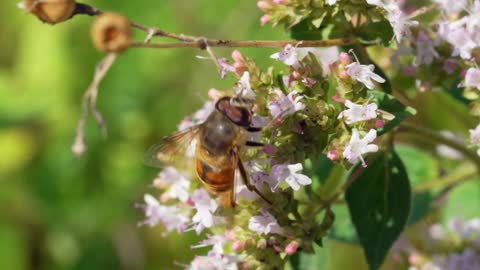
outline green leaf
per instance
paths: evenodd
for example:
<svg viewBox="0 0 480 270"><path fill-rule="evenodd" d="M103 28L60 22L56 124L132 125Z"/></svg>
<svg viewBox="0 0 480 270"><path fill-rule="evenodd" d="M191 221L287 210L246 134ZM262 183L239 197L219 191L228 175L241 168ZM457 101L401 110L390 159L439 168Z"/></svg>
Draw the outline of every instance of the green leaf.
<svg viewBox="0 0 480 270"><path fill-rule="evenodd" d="M362 43L369 44L380 44L386 47L388 47L392 39L393 35L393 29L388 21L384 20L385 21L372 22L362 26L356 32L357 37L359 38Z"/></svg>
<svg viewBox="0 0 480 270"><path fill-rule="evenodd" d="M382 92L376 91L371 91L378 101L378 105L379 109L384 111L394 116L394 118L386 123L384 127L377 129L378 136L382 135L392 129L398 125L407 118L416 114L416 110L414 108L406 106L401 103L393 96Z"/></svg>
<svg viewBox="0 0 480 270"><path fill-rule="evenodd" d="M403 230L407 222L409 214L411 202L411 193L409 179L405 168L401 160L395 152L380 152L368 162L368 167L364 168L359 165L356 166L352 172L351 177L357 177L354 182L346 192L346 200L349 208L351 219L354 225L365 253L370 269L379 269L384 259L390 248Z"/></svg>
<svg viewBox="0 0 480 270"><path fill-rule="evenodd" d="M455 188L450 194L446 205L444 211L443 220L446 225L450 219L455 218L461 218L468 219L475 218L479 216L480 195L480 182L478 177L466 181L462 184Z"/></svg>

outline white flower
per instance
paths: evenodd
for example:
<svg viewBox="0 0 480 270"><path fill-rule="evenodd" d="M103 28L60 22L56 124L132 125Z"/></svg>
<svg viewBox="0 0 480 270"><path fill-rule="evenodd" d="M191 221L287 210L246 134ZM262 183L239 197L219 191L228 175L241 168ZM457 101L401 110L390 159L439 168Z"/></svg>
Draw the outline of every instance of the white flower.
<svg viewBox="0 0 480 270"><path fill-rule="evenodd" d="M346 100L345 105L348 109L343 111L338 115L338 119L345 118L348 125L362 121L365 121L377 118L377 112L378 106L376 103L368 104L368 101L362 105L353 103L349 100Z"/></svg>
<svg viewBox="0 0 480 270"><path fill-rule="evenodd" d="M195 215L194 215L192 219L195 225L196 223L195 229L196 233L200 234L203 229L212 227L214 224L214 218L215 218L213 214L216 210L218 206L215 200L211 199L208 193L205 189L198 189L194 191L194 192L191 198L194 204L194 206L197 211Z"/></svg>
<svg viewBox="0 0 480 270"><path fill-rule="evenodd" d="M385 82L385 79L384 79L378 75L373 72L374 69L374 65L370 64L371 65L362 65L357 62L352 62L351 64L347 65L347 72L349 76L353 79L358 81L364 84L368 89L373 89L375 84L371 81L373 80L378 82L381 83Z"/></svg>
<svg viewBox="0 0 480 270"><path fill-rule="evenodd" d="M239 256L235 255L226 255L221 258L209 256L196 256L188 267L185 268L188 270L238 270L237 264L241 261Z"/></svg>
<svg viewBox="0 0 480 270"><path fill-rule="evenodd" d="M220 258L223 254L224 256L224 246L227 242L227 240L225 236L221 235L208 235L208 238L202 241L201 241L199 245L191 246L192 249L200 248L210 246L212 246L212 249L208 252L208 256L213 257L218 257Z"/></svg>
<svg viewBox="0 0 480 270"><path fill-rule="evenodd" d="M140 223L140 225L148 224L151 228L161 222L169 232L176 229L181 233L186 229L187 224L189 221L189 212L181 209L175 206L165 206L160 204L158 200L151 195L147 194L144 197L146 205L144 205L144 209L146 217L146 220Z"/></svg>
<svg viewBox="0 0 480 270"><path fill-rule="evenodd" d="M294 190L299 190L301 186L309 185L313 182L309 177L303 174L297 173L303 169L302 163L298 163L289 165L284 164L274 165L272 168L272 179L278 183L276 186L283 181L287 182L288 185Z"/></svg>
<svg viewBox="0 0 480 270"><path fill-rule="evenodd" d="M326 3L331 6L336 4L337 0L327 0Z"/></svg>
<svg viewBox="0 0 480 270"><path fill-rule="evenodd" d="M465 78L464 86L469 87L474 87L480 90L480 69L476 68L469 68L466 73Z"/></svg>
<svg viewBox="0 0 480 270"><path fill-rule="evenodd" d="M210 115L215 109L215 106L213 102L209 101L207 101L200 110L196 111L193 115L193 120L195 124L199 124L204 122Z"/></svg>
<svg viewBox="0 0 480 270"><path fill-rule="evenodd" d="M410 20L411 18L404 13L401 9L398 2L399 1L387 0L384 3L384 0L367 0L368 4L377 6L386 10L387 12L387 18L393 29L395 38L399 44L404 36L410 37L411 33L410 28L412 26L418 25L418 22Z"/></svg>
<svg viewBox="0 0 480 270"><path fill-rule="evenodd" d="M254 99L256 95L253 91L251 87L250 80L250 75L248 71L245 71L240 79L237 84L236 90L235 91L237 96L249 99Z"/></svg>
<svg viewBox="0 0 480 270"><path fill-rule="evenodd" d="M416 42L417 50L417 52L416 65L427 64L425 65L430 65L433 61L434 59L439 57L439 55L436 51L432 40L428 34L424 31L420 31L418 34Z"/></svg>
<svg viewBox="0 0 480 270"><path fill-rule="evenodd" d="M319 61L322 65L324 75L328 75L330 72L330 65L335 62L339 59L339 52L338 47L330 47L322 48L308 47L298 48L288 43L280 52L271 55L271 58L281 61L287 65L296 68L300 66L299 61L303 60L311 52Z"/></svg>
<svg viewBox="0 0 480 270"><path fill-rule="evenodd" d="M251 231L253 231L257 232L261 234L268 234L272 233L279 234L283 234L283 229L278 225L277 221L267 210L262 208L261 211L262 215L260 216L254 216L250 219L248 227Z"/></svg>
<svg viewBox="0 0 480 270"><path fill-rule="evenodd" d="M163 194L168 194L169 198L178 198L180 201L185 202L187 201L190 195L189 192L190 185L190 181L186 175L179 172L173 167L169 166L164 169L154 181L154 185L162 188L167 185L168 190Z"/></svg>
<svg viewBox="0 0 480 270"><path fill-rule="evenodd" d="M352 129L352 135L350 141L347 145L343 153L343 155L350 163L355 164L360 159L362 163L362 166L367 167L362 155L370 152L378 152L378 146L374 144L369 144L376 138L377 134L375 129L371 129L364 137L363 139L360 139L359 133L357 129Z"/></svg>
<svg viewBox="0 0 480 270"><path fill-rule="evenodd" d="M276 92L279 98L275 101L270 102L268 105L269 110L274 118L280 118L294 113L305 108L304 104L299 101L304 98L300 94L294 98L294 95L296 95L299 93L296 91L292 91L286 96L278 89Z"/></svg>
<svg viewBox="0 0 480 270"><path fill-rule="evenodd" d="M475 129L471 129L469 130L470 134L470 142L474 145L480 145L480 123Z"/></svg>
<svg viewBox="0 0 480 270"><path fill-rule="evenodd" d="M450 15L455 14L460 12L464 9L466 5L466 1L464 0L435 0L433 1L439 4L441 9L448 15Z"/></svg>
<svg viewBox="0 0 480 270"><path fill-rule="evenodd" d="M270 56L271 58L282 62L289 66L293 66L295 67L299 65L299 61L298 57L297 48L290 44L287 44L280 52L273 54Z"/></svg>

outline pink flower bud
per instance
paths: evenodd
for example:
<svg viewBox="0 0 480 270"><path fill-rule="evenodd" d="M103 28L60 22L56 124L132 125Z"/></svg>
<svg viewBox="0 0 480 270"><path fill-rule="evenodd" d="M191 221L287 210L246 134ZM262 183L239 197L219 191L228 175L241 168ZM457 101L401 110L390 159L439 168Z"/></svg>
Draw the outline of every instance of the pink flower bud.
<svg viewBox="0 0 480 270"><path fill-rule="evenodd" d="M260 18L260 22L262 26L267 24L270 20L271 19L269 15L264 15Z"/></svg>
<svg viewBox="0 0 480 270"><path fill-rule="evenodd" d="M351 63L351 59L349 55L347 53L343 52L341 52L339 58L340 58L340 62L345 65L347 65Z"/></svg>
<svg viewBox="0 0 480 270"><path fill-rule="evenodd" d="M169 183L168 182L163 180L163 179L156 177L153 181L153 186L156 188L160 189L164 189L168 187L169 185Z"/></svg>
<svg viewBox="0 0 480 270"><path fill-rule="evenodd" d="M298 80L301 79L301 74L297 71L293 71L291 75L291 76L294 80Z"/></svg>
<svg viewBox="0 0 480 270"><path fill-rule="evenodd" d="M257 2L258 9L259 8L263 11L265 12L269 10L272 6L268 3L265 1L261 1Z"/></svg>
<svg viewBox="0 0 480 270"><path fill-rule="evenodd" d="M332 98L332 100L337 102L339 103L343 103L341 104L345 103L345 101L342 97L341 99L340 95L338 91Z"/></svg>
<svg viewBox="0 0 480 270"><path fill-rule="evenodd" d="M279 150L276 147L270 144L269 144L267 145L263 148L263 151L268 155L273 155Z"/></svg>
<svg viewBox="0 0 480 270"><path fill-rule="evenodd" d="M242 241L235 241L232 245L233 250L237 252L241 252L243 251L245 247L245 243Z"/></svg>
<svg viewBox="0 0 480 270"><path fill-rule="evenodd" d="M421 257L417 254L413 254L408 257L408 262L412 265L418 265L421 261Z"/></svg>
<svg viewBox="0 0 480 270"><path fill-rule="evenodd" d="M403 71L404 75L409 76L414 76L416 74L417 70L417 68L412 66L408 66L403 69Z"/></svg>
<svg viewBox="0 0 480 270"><path fill-rule="evenodd" d="M277 5L280 5L287 4L287 0L273 0L273 3Z"/></svg>
<svg viewBox="0 0 480 270"><path fill-rule="evenodd" d="M231 56L234 61L234 62L238 62L240 63L245 61L245 59L241 52L237 50L234 50L231 55Z"/></svg>
<svg viewBox="0 0 480 270"><path fill-rule="evenodd" d="M298 242L294 241L290 242L285 248L285 252L290 256L296 253L298 249L299 245Z"/></svg>
<svg viewBox="0 0 480 270"><path fill-rule="evenodd" d="M232 230L228 230L225 232L225 236L227 240L233 241L236 237L236 235L234 231Z"/></svg>
<svg viewBox="0 0 480 270"><path fill-rule="evenodd" d="M348 71L342 70L341 72L340 70L339 77L344 80L349 78L349 76L347 72Z"/></svg>
<svg viewBox="0 0 480 270"><path fill-rule="evenodd" d="M327 153L327 158L333 161L339 160L340 159L340 155L339 155L338 151L334 150L332 150Z"/></svg>
<svg viewBox="0 0 480 270"><path fill-rule="evenodd" d="M385 121L381 120L377 120L375 124L375 128L383 128L385 125Z"/></svg>

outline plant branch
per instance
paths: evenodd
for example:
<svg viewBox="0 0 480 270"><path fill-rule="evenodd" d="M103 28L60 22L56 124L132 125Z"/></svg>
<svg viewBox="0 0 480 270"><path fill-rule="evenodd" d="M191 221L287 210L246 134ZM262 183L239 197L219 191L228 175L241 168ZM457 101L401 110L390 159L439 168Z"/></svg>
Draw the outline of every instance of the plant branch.
<svg viewBox="0 0 480 270"><path fill-rule="evenodd" d="M195 48L204 49L207 47L224 47L247 48L282 48L289 44L297 44L296 47L324 47L350 45L358 42L354 39L350 38L345 38L326 40L313 40L303 41L291 40L283 41L261 40L228 40L208 39L199 37L194 40L180 43L147 43L135 42L131 44L130 48Z"/></svg>
<svg viewBox="0 0 480 270"><path fill-rule="evenodd" d="M472 167L468 168L463 168L459 169L457 173L451 174L447 176L436 179L417 185L412 190L417 193L428 191L434 188L449 186L453 186L458 184L468 179L477 175L478 173L476 167Z"/></svg>
<svg viewBox="0 0 480 270"><path fill-rule="evenodd" d="M464 145L447 138L436 132L425 128L406 123L402 123L397 131L402 132L408 133L412 135L424 138L430 141L433 141L439 144L443 144L456 150L462 154L467 158L473 163L474 163L476 167L478 172L480 173L480 157L474 152L469 149Z"/></svg>
<svg viewBox="0 0 480 270"><path fill-rule="evenodd" d="M85 141L85 128L86 122L90 111L93 115L102 132L102 134L105 138L107 135L107 129L106 124L102 115L97 108L97 100L99 88L99 85L110 69L114 63L117 58L117 53L109 53L97 66L95 72L94 77L90 85L85 92L82 101L82 114L77 128L77 132L76 136L75 141L72 147L72 151L77 158L81 157L85 152L87 148Z"/></svg>

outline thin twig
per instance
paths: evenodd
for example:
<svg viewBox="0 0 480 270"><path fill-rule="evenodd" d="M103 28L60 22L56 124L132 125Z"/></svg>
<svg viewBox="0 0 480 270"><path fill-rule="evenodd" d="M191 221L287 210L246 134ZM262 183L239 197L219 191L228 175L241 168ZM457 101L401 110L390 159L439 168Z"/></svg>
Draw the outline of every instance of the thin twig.
<svg viewBox="0 0 480 270"><path fill-rule="evenodd" d="M81 157L87 149L85 141L85 128L86 122L90 111L93 115L102 132L102 134L105 138L107 135L107 127L103 117L97 107L97 100L99 88L99 85L110 69L115 61L117 57L117 53L109 53L97 66L95 72L94 77L90 85L85 92L82 101L82 114L77 128L77 132L76 136L75 141L72 147L72 151L77 158Z"/></svg>
<svg viewBox="0 0 480 270"><path fill-rule="evenodd" d="M399 132L403 132L426 139L427 140L431 141L448 146L456 150L462 154L467 158L473 163L474 163L476 167L478 172L480 172L480 157L473 151L472 151L462 144L447 138L436 132L425 128L406 123L403 123L398 130Z"/></svg>
<svg viewBox="0 0 480 270"><path fill-rule="evenodd" d="M307 40L300 42L297 40L277 41L265 40L247 40L243 41L233 40L223 40L213 39L197 38L196 40L179 43L148 43L134 42L129 46L132 48L155 48L159 49L174 48L193 48L206 49L206 43L210 47L215 47L256 48L282 48L289 44L298 44L297 47L320 47L341 46L355 44L359 42L355 39L349 38L344 38L325 40Z"/></svg>
<svg viewBox="0 0 480 270"><path fill-rule="evenodd" d="M444 177L428 181L420 184L413 187L413 191L417 193L428 191L434 188L457 185L479 174L478 173L475 167L463 168L462 166L457 173L453 173Z"/></svg>

